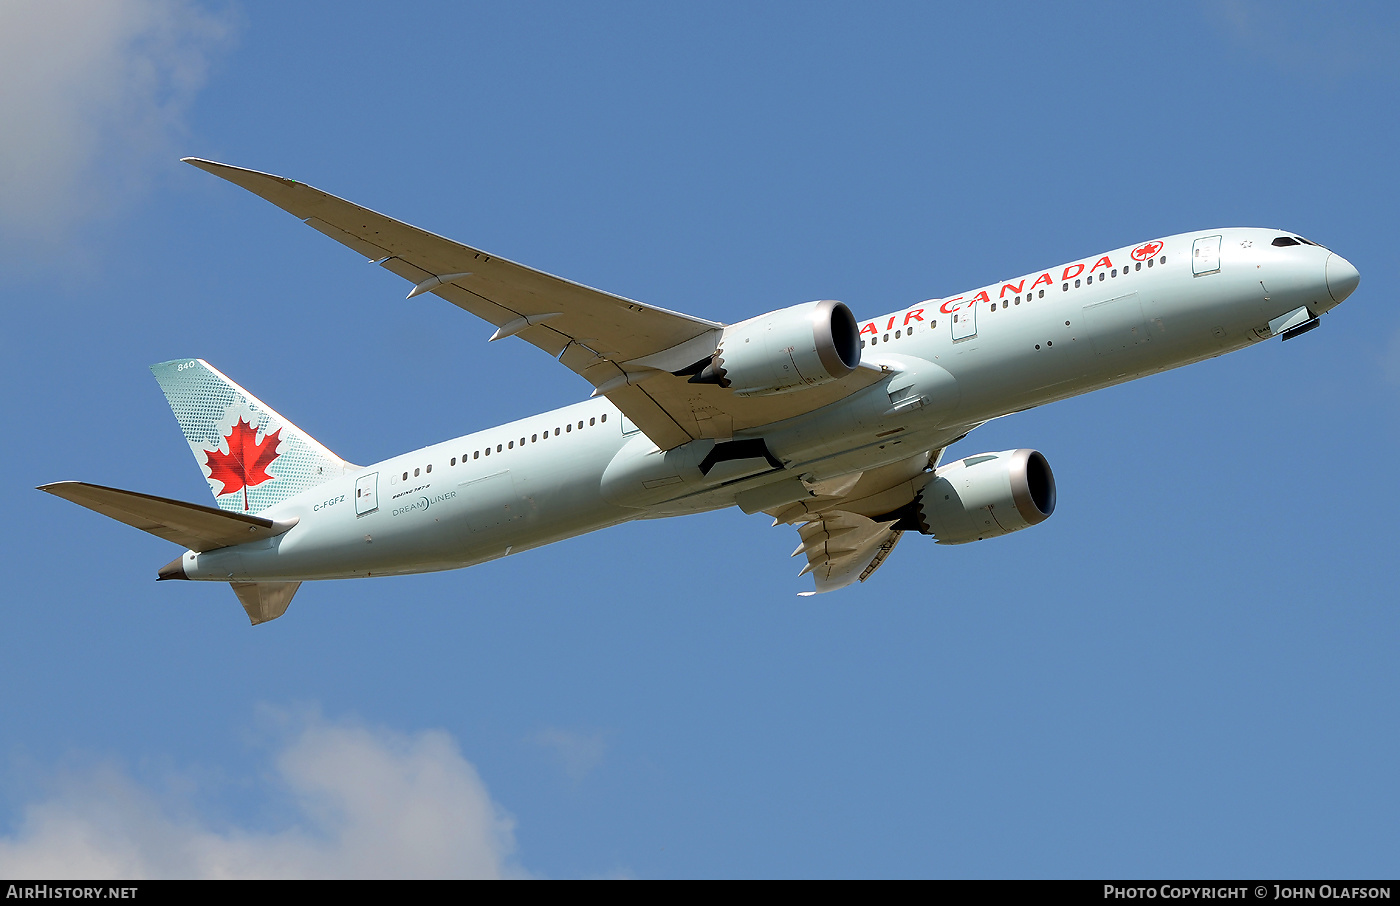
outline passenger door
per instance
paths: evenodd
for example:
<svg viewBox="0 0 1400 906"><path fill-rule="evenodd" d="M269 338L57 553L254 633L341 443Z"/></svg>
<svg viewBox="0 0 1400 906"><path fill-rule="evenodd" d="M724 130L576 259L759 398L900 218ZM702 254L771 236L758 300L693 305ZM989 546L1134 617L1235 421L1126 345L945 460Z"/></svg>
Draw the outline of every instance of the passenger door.
<svg viewBox="0 0 1400 906"><path fill-rule="evenodd" d="M1216 235L1197 239L1193 244L1192 263L1193 276L1199 276L1219 272L1222 236Z"/></svg>
<svg viewBox="0 0 1400 906"><path fill-rule="evenodd" d="M355 489L355 510L358 517L378 510L377 499L377 473L371 473L357 478Z"/></svg>
<svg viewBox="0 0 1400 906"><path fill-rule="evenodd" d="M971 304L952 313L951 318L952 339L956 341L969 339L977 336L976 317L977 302L973 300Z"/></svg>

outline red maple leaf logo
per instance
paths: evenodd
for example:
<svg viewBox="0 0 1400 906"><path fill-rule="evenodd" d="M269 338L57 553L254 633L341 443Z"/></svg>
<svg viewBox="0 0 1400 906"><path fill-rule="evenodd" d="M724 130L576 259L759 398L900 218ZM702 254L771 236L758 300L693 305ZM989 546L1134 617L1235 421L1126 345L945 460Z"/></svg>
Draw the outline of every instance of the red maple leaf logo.
<svg viewBox="0 0 1400 906"><path fill-rule="evenodd" d="M1163 248L1163 243L1156 241L1151 241L1143 244L1133 250L1132 255L1133 259L1140 262L1155 256Z"/></svg>
<svg viewBox="0 0 1400 906"><path fill-rule="evenodd" d="M223 453L220 449L206 450L206 464L210 470L210 479L221 481L222 489L215 495L220 497L243 490L245 512L249 509L247 489L273 479L265 469L280 455L275 451L280 442L280 428L275 432L265 435L261 444L257 442L256 431L246 419L241 417L226 437L229 453Z"/></svg>

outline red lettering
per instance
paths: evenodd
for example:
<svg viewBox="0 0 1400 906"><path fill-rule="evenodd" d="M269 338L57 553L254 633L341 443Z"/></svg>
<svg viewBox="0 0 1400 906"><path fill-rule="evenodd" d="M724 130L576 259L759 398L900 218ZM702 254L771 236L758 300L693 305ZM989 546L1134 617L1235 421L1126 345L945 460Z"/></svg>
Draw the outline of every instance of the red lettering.
<svg viewBox="0 0 1400 906"><path fill-rule="evenodd" d="M1019 284L1004 283L1001 288L999 295L999 299L1004 297L1008 289L1015 293L1021 293L1026 280L1023 278Z"/></svg>
<svg viewBox="0 0 1400 906"><path fill-rule="evenodd" d="M973 305L978 301L989 302L990 300L987 291L982 291L971 300Z"/></svg>
<svg viewBox="0 0 1400 906"><path fill-rule="evenodd" d="M892 315L889 320L886 330L891 330L894 326L895 316Z"/></svg>
<svg viewBox="0 0 1400 906"><path fill-rule="evenodd" d="M1107 268L1111 268L1112 266L1111 262L1108 256L1104 256L1097 261L1090 269L1090 273L1092 274L1094 270L1101 266Z"/></svg>
<svg viewBox="0 0 1400 906"><path fill-rule="evenodd" d="M1082 263L1077 264L1065 267L1062 280L1067 281L1076 277L1083 273L1086 266ZM1071 268L1078 268L1072 273Z"/></svg>
<svg viewBox="0 0 1400 906"><path fill-rule="evenodd" d="M1048 286L1053 286L1053 281L1051 278L1049 273L1047 272L1038 277L1031 287L1031 290L1034 291L1036 286L1040 285L1042 282Z"/></svg>
<svg viewBox="0 0 1400 906"><path fill-rule="evenodd" d="M869 322L861 328L860 333L862 335L868 332L873 335L877 335L878 332L875 326L874 322Z"/></svg>
<svg viewBox="0 0 1400 906"><path fill-rule="evenodd" d="M950 314L962 307L961 304L953 304L960 303L963 298L961 296L944 301L940 307L940 311L946 314Z"/></svg>
<svg viewBox="0 0 1400 906"><path fill-rule="evenodd" d="M904 326L908 326L911 320L916 320L923 323L923 308L910 310L906 315L903 322Z"/></svg>

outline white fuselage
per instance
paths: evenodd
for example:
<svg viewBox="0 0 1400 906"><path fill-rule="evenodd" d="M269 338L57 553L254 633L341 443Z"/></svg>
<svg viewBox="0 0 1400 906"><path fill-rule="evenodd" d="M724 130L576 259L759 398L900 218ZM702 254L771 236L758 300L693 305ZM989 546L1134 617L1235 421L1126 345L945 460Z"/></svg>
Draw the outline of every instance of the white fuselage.
<svg viewBox="0 0 1400 906"><path fill-rule="evenodd" d="M1303 307L1315 317L1338 304L1327 284L1330 251L1308 243L1275 248L1278 230L1228 229L1182 234L1136 247L1127 247L948 298L931 300L862 324L862 363L884 367L888 376L839 402L735 437L761 438L783 468L752 458L699 468L717 441L704 438L663 453L603 397L402 454L302 493L259 515L297 524L286 533L255 543L183 556L189 579L269 581L403 574L468 566L626 521L705 511L765 499L763 488L801 476L815 481L897 465L936 450L989 419L1229 352L1270 336L1269 323Z"/></svg>

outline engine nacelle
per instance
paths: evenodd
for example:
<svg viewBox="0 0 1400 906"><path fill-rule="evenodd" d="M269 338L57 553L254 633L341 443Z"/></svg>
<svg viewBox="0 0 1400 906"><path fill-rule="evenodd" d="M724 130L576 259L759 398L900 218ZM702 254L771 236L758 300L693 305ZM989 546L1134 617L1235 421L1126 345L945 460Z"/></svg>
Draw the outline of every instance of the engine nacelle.
<svg viewBox="0 0 1400 906"><path fill-rule="evenodd" d="M805 303L762 315L724 328L717 352L690 379L696 383L715 383L741 396L775 395L839 380L856 369L860 360L859 328L850 310L841 301L826 300Z"/></svg>
<svg viewBox="0 0 1400 906"><path fill-rule="evenodd" d="M911 523L907 527L932 536L940 544L960 544L1011 533L1041 523L1053 513L1056 501L1056 488L1052 472L1045 457L1036 450L1020 449L973 456L939 467L905 511L900 511L901 522Z"/></svg>

